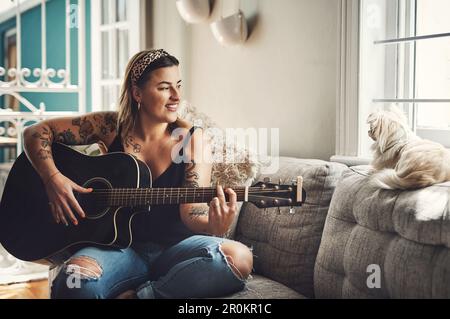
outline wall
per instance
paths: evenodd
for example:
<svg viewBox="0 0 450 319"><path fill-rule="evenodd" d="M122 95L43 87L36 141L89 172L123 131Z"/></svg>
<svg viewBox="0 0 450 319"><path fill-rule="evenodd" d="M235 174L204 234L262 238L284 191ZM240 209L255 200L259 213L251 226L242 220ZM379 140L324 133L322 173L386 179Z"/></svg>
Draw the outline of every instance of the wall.
<svg viewBox="0 0 450 319"><path fill-rule="evenodd" d="M339 0L241 0L241 8L247 16L252 17L251 34L244 46L233 48L222 48L212 35L208 24L189 25L180 19L174 1L153 0L153 18L154 25L153 46L165 48L181 59L186 99L209 115L223 127L276 127L280 129L280 155L323 159L328 160L335 150L335 133L338 55L338 28ZM226 2L216 1L210 23L221 15L226 16L238 8L239 2L228 0Z"/></svg>

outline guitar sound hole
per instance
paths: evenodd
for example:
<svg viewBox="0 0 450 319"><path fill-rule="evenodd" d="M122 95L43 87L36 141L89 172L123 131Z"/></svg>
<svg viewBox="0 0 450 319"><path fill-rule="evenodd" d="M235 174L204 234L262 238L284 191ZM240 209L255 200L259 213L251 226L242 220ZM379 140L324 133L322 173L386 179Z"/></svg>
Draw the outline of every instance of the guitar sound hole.
<svg viewBox="0 0 450 319"><path fill-rule="evenodd" d="M83 184L83 188L93 188L94 191L91 193L82 194L77 192L76 197L79 203L86 215L86 218L91 219L96 219L101 217L108 211L109 207L107 200L108 200L108 196L105 190L112 189L112 185L105 179L101 178L95 178L90 180Z"/></svg>

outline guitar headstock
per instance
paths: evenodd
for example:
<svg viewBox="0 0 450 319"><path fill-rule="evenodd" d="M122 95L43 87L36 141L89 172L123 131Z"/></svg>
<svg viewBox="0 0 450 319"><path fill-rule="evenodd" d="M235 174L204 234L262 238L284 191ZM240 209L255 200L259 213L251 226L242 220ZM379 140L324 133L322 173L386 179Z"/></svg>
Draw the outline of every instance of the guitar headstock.
<svg viewBox="0 0 450 319"><path fill-rule="evenodd" d="M249 190L248 201L252 203L259 208L279 207L286 206L301 206L306 198L306 193L302 186L303 180L301 176L298 176L295 181L293 181L291 185L278 183L280 184L270 183L270 181L265 179L264 182L260 182L252 186Z"/></svg>

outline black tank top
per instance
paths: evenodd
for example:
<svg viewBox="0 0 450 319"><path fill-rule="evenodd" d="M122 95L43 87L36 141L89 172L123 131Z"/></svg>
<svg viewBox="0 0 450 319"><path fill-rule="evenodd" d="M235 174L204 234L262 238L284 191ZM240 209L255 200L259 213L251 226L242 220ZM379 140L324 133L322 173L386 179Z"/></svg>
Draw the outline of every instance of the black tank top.
<svg viewBox="0 0 450 319"><path fill-rule="evenodd" d="M180 217L179 204L173 204L171 205L155 205L151 206L150 212L146 211L135 215L132 221L133 237L133 241L138 242L152 242L166 246L173 245L186 238L195 234L185 226ZM179 163L172 162L170 166L158 177L152 183L152 188L173 187L183 187L186 162L182 161ZM118 134L111 144L109 148L108 152L125 152L120 138L121 132L119 127ZM179 154L183 156L183 150L197 127L193 126L182 142L182 147Z"/></svg>

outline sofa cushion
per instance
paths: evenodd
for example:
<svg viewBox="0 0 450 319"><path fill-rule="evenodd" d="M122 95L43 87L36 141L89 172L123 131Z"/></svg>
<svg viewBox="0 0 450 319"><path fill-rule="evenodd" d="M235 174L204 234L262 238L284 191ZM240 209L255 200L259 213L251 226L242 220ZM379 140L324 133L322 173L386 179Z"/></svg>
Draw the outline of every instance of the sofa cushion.
<svg viewBox="0 0 450 319"><path fill-rule="evenodd" d="M253 248L255 273L265 276L273 280L278 281L304 295L308 297L313 297L313 279L314 265L322 234L324 224L333 192L336 184L343 171L348 169L345 165L318 160L314 160L280 157L278 173L271 175L259 175L257 179L261 181L266 177L270 177L272 182L277 183L280 178L282 184L289 184L297 176L302 176L304 180L303 186L307 194L306 203L301 207L296 207L293 214L289 214L289 207L276 208L264 209L259 209L252 204L244 204L238 223L235 238Z"/></svg>
<svg viewBox="0 0 450 319"><path fill-rule="evenodd" d="M248 280L246 286L243 290L231 295L224 297L220 299L304 299L305 297L294 290L280 283L259 275L252 275L252 278Z"/></svg>
<svg viewBox="0 0 450 319"><path fill-rule="evenodd" d="M450 298L450 222L449 211L450 185L435 185L427 188L409 191L376 189L368 184L367 167L363 169L359 168L345 173L336 188L330 207L316 263L314 280L316 297L321 298Z"/></svg>

